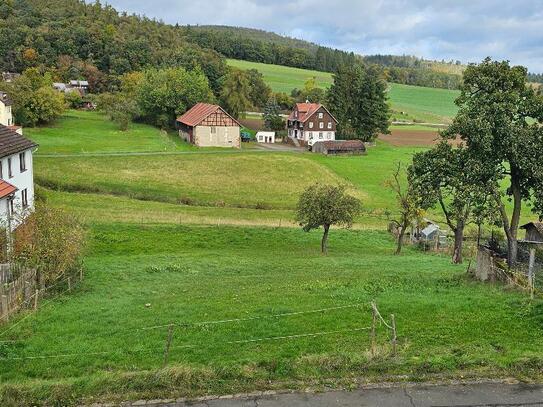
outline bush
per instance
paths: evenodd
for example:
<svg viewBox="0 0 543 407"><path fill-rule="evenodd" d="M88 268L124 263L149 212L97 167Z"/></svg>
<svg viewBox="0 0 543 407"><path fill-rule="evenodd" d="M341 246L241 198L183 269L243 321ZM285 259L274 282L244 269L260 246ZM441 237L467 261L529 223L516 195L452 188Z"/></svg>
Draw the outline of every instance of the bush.
<svg viewBox="0 0 543 407"><path fill-rule="evenodd" d="M40 277L41 284L46 286L55 280L72 273L78 271L85 240L85 231L77 218L61 209L52 208L38 201L34 212L29 215L14 232L12 261L24 266L37 269Z"/></svg>

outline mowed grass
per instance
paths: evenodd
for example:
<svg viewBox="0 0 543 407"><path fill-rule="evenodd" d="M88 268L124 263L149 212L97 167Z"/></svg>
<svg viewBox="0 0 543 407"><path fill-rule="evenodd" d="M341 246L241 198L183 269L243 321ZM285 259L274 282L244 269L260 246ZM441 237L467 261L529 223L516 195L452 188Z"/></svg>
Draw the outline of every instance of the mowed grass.
<svg viewBox="0 0 543 407"><path fill-rule="evenodd" d="M144 200L203 206L223 206L265 209L292 209L296 204L299 194L309 185L318 181L328 183L341 183L342 179L326 168L298 154L275 154L264 152L262 153L216 154L196 154L177 156L166 155L162 156L88 157L37 158L35 162L36 173L35 177L38 184L54 189L67 191L103 193L123 196Z"/></svg>
<svg viewBox="0 0 543 407"><path fill-rule="evenodd" d="M156 152L192 150L192 146L181 141L174 132L168 133L148 125L136 123L131 124L128 131L120 131L115 123L111 122L104 114L94 111L83 111L69 110L57 121L51 125L45 127L29 128L24 129L25 135L40 145L37 154L107 153L130 152Z"/></svg>
<svg viewBox="0 0 543 407"><path fill-rule="evenodd" d="M398 120L412 120L431 123L446 123L455 115L457 110L454 101L458 95L458 91L405 85L390 83L388 97L393 111L392 116ZM274 91L290 93L294 88L301 89L308 79L315 77L319 86L326 89L333 83L332 74L329 73L275 65L228 59L228 64L242 69L255 69L262 73L265 81Z"/></svg>
<svg viewBox="0 0 543 407"><path fill-rule="evenodd" d="M463 266L452 266L446 257L424 254L408 248L402 256L393 256L394 243L386 232L332 230L329 256L319 255L320 232L306 233L298 229L197 226L144 226L116 224L95 224L91 231L91 244L85 260L86 277L74 292L44 306L40 311L0 334L3 342L0 346L0 400L4 406L37 403L61 405L75 404L81 400L156 398L228 393L285 386L299 387L324 377L329 381L350 377L378 378L391 374L407 374L408 378L421 380L430 374L452 375L469 371L469 377L512 374L542 367L541 301L530 302L525 295L468 280ZM378 329L378 356L370 356L368 330L371 319L369 302L375 299L383 316L395 313L399 336L399 355L391 358L388 334L382 325ZM163 370L163 351L170 322L176 324L167 369ZM294 315L277 315L359 304L355 307ZM334 334L276 340L270 338L328 332Z"/></svg>

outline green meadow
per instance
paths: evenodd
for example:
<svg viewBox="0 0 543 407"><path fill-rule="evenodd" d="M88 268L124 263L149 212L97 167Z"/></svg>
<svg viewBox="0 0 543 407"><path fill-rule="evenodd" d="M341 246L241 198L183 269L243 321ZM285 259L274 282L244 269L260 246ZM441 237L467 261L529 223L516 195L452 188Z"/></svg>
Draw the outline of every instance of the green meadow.
<svg viewBox="0 0 543 407"><path fill-rule="evenodd" d="M444 379L514 377L537 380L543 367L542 301L506 287L476 283L466 273L466 265L452 265L447 254L429 254L408 246L402 255L394 256L394 239L386 232L387 212L395 213L394 196L383 186L398 160L407 164L417 147L393 147L381 141L363 157L326 157L309 153L249 150L199 150L143 124L117 135L104 116L93 112L70 112L51 128L28 129L26 133L41 144L35 159L35 176L40 195L51 205L78 214L88 230L88 243L83 261L85 277L71 292L49 297L35 313L24 312L0 327L0 406L69 405L107 401L185 397L269 389L348 386L361 381L427 381ZM364 211L351 230L331 229L329 256L319 253L321 231L303 232L292 220L298 194L315 181L345 184L363 203ZM371 301L376 301L387 322L395 314L398 330L398 353L393 356L389 330L378 324L376 353L370 352ZM170 325L174 326L167 362L163 359ZM78 131L77 116L88 129Z"/></svg>
<svg viewBox="0 0 543 407"><path fill-rule="evenodd" d="M413 121L431 123L447 123L455 114L457 109L453 102L458 95L458 91L405 85L389 83L389 97L394 119L399 120ZM274 91L290 93L295 88L301 89L308 79L315 77L318 85L326 89L333 83L332 74L328 73L276 65L265 64L246 61L228 59L228 65L243 69L255 69L262 73L265 81Z"/></svg>

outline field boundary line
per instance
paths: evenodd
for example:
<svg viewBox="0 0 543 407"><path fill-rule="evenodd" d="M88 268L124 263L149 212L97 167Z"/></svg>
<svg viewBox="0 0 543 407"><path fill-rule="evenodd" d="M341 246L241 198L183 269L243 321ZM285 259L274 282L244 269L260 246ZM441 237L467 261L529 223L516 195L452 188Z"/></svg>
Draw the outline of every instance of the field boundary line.
<svg viewBox="0 0 543 407"><path fill-rule="evenodd" d="M364 331L370 329L370 327L360 327L348 329L329 331L324 331L309 333L288 335L240 340L222 342L222 344L243 344L270 341L296 339L308 337L316 337L344 333L348 333ZM70 353L46 355L37 355L16 357L0 358L0 360L27 360L65 358L83 356L90 356L105 355L121 353L125 354L136 353L145 353L155 351L159 352L159 349L142 349L140 350L133 350L127 351L123 350L111 351L84 352L78 353ZM169 349L186 349L203 347L201 344L189 344L185 345L173 346ZM211 344L212 346L217 344Z"/></svg>

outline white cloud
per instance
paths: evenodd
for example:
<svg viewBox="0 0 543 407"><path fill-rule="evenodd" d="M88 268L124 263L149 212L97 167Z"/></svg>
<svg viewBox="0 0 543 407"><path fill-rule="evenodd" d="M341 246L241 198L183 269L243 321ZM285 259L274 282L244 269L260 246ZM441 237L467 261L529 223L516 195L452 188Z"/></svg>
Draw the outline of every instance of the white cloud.
<svg viewBox="0 0 543 407"><path fill-rule="evenodd" d="M158 18L170 23L189 24L218 24L258 28L308 40L330 46L366 54L410 54L433 59L458 59L465 62L476 62L489 55L496 59L510 59L512 63L526 65L531 71L543 72L543 13L540 0L497 1L457 0L436 0L432 2L421 0L337 0L333 2L322 0L208 0L204 1L184 0L108 0L117 9Z"/></svg>

